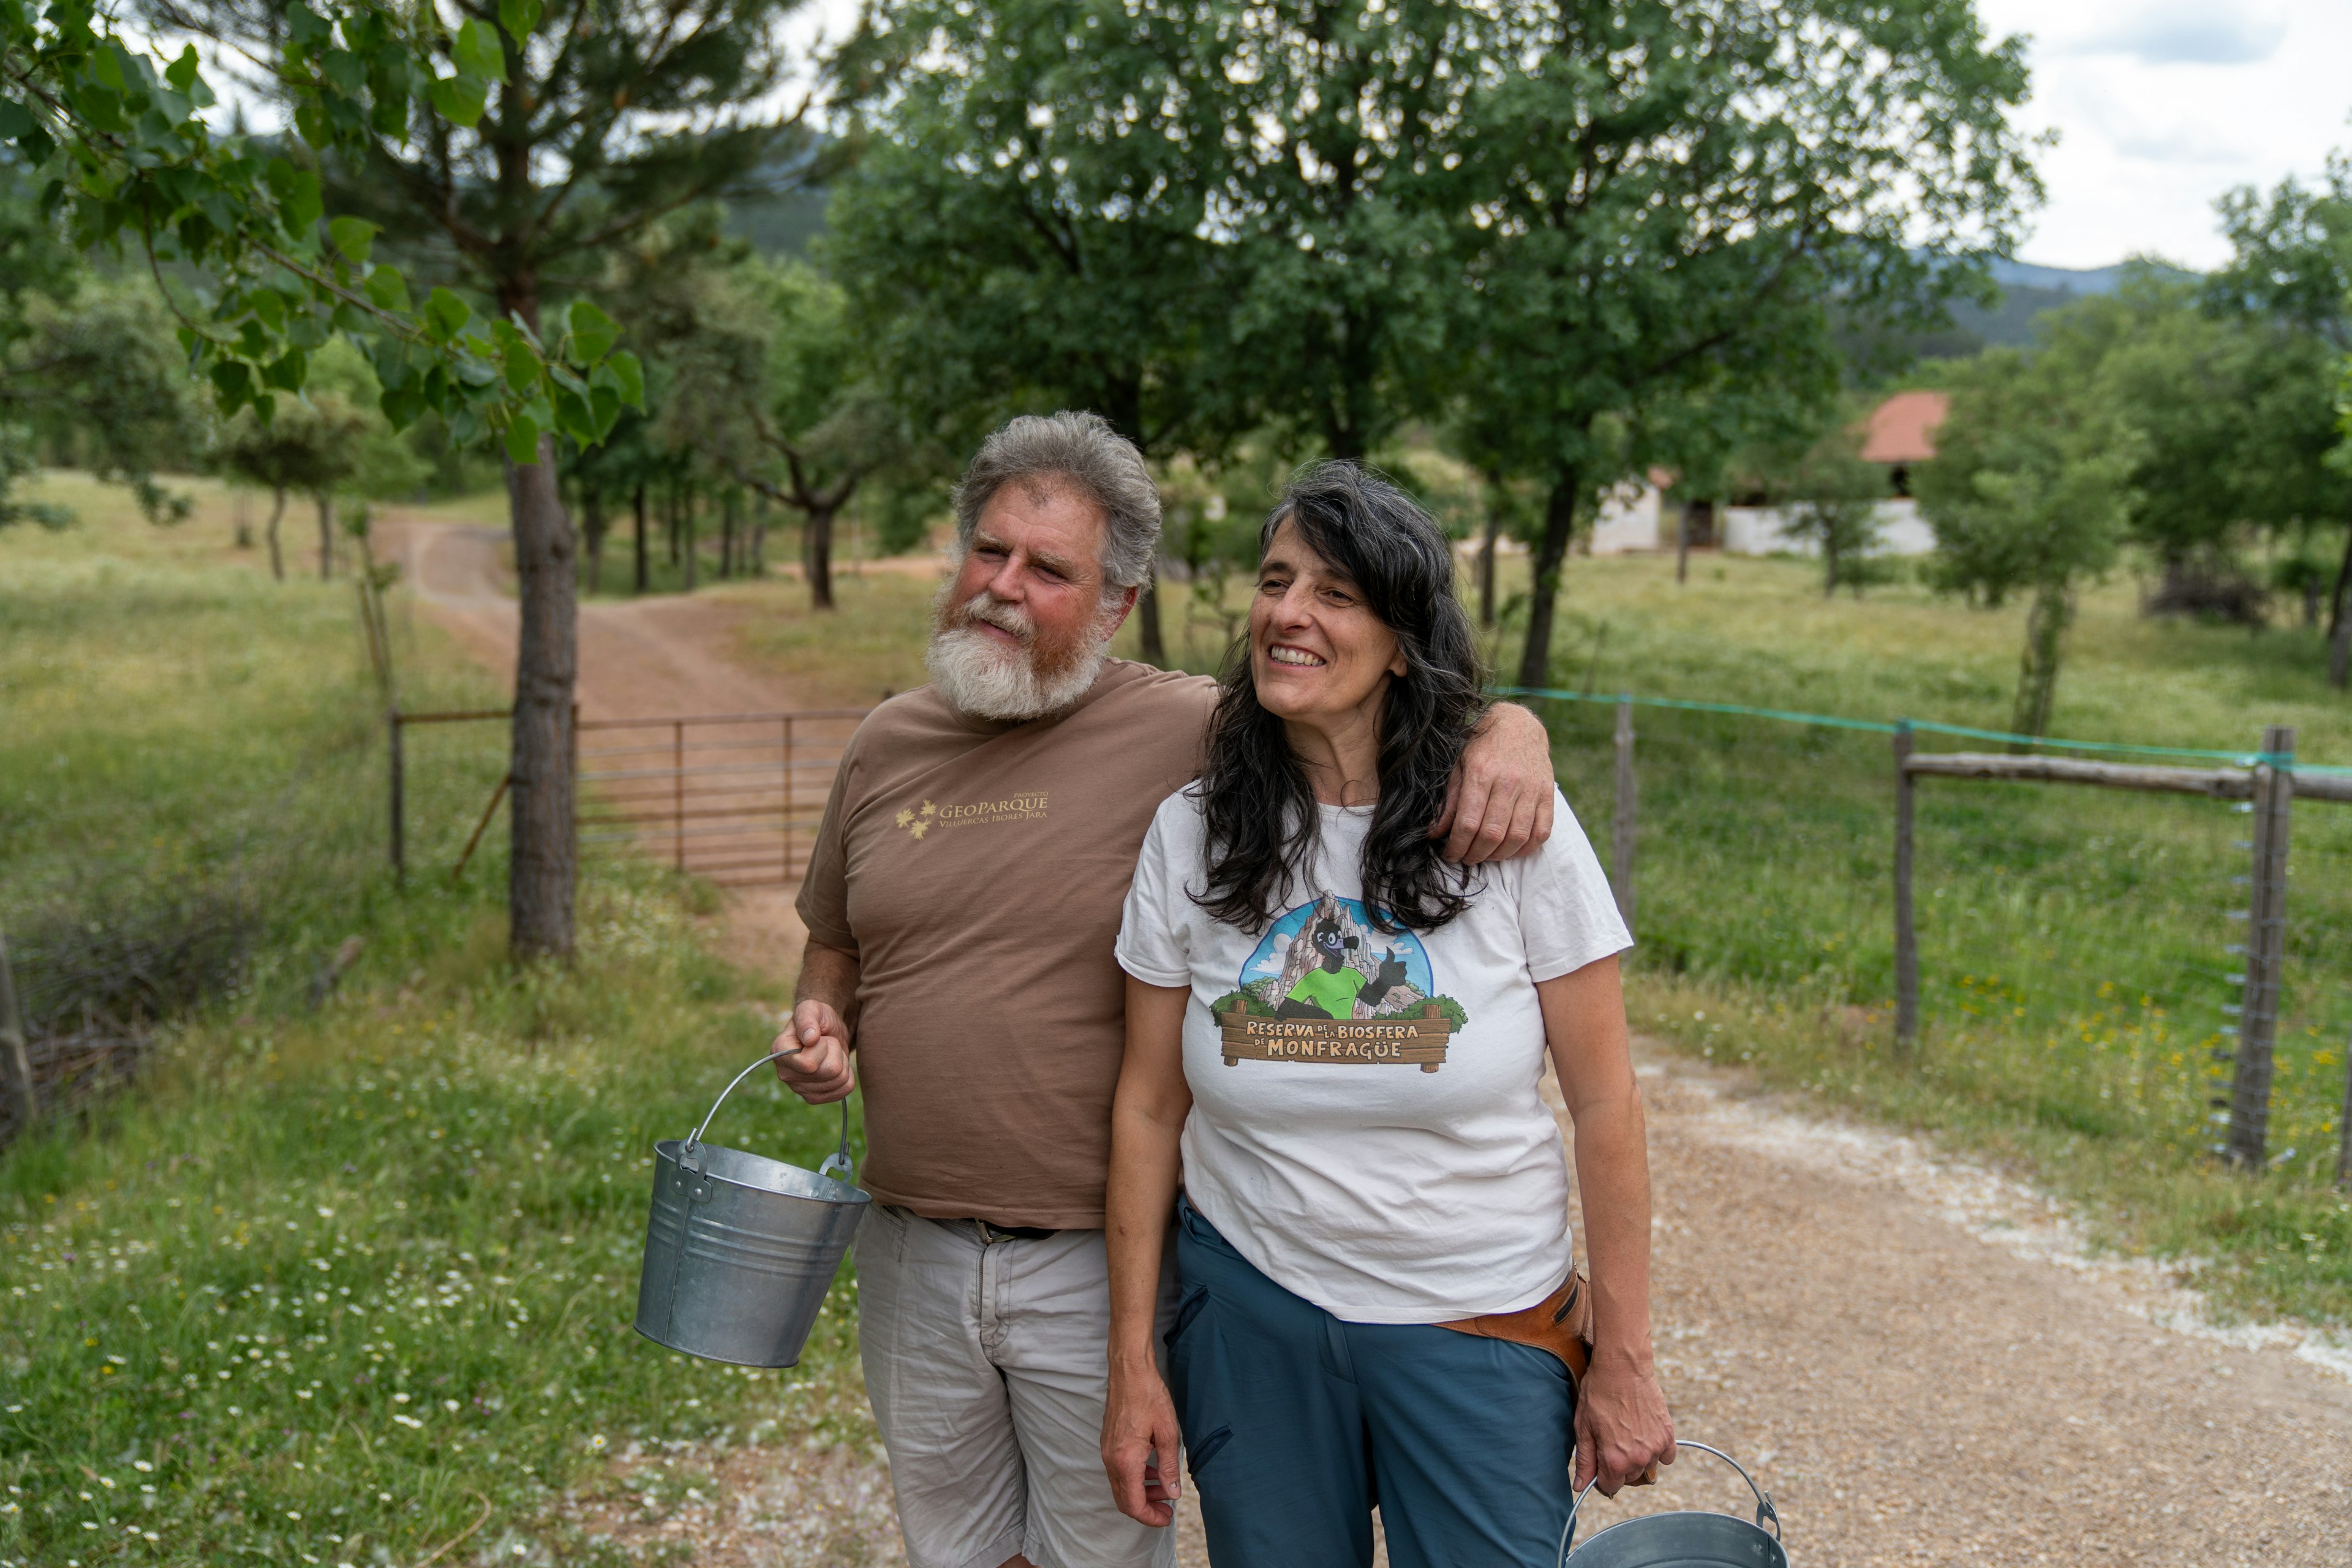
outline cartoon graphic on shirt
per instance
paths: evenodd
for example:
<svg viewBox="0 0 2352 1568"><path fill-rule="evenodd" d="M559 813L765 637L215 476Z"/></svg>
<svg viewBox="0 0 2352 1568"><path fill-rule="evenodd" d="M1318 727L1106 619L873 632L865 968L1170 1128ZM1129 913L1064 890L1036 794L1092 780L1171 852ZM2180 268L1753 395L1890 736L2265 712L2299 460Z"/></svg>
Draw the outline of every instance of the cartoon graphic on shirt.
<svg viewBox="0 0 2352 1568"><path fill-rule="evenodd" d="M1434 1073L1444 1060L1448 1037L1467 1021L1460 1004L1438 994L1426 949L1412 932L1381 933L1372 927L1361 902L1327 892L1277 918L1244 964L1237 989L1218 1000L1212 1010L1222 1026L1225 1065L1246 1059L1364 1064L1412 1064Z"/></svg>

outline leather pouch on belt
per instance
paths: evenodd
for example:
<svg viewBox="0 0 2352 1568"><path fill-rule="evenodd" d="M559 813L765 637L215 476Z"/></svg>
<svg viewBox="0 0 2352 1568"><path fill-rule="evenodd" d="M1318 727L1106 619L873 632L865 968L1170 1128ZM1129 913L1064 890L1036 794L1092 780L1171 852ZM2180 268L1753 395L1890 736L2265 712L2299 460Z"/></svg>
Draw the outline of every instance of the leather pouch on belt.
<svg viewBox="0 0 2352 1568"><path fill-rule="evenodd" d="M1553 1293L1538 1305L1511 1313L1486 1314L1435 1325L1453 1331L1530 1345L1556 1355L1567 1366L1573 1384L1580 1387L1591 1360L1592 1329L1590 1286L1580 1266Z"/></svg>

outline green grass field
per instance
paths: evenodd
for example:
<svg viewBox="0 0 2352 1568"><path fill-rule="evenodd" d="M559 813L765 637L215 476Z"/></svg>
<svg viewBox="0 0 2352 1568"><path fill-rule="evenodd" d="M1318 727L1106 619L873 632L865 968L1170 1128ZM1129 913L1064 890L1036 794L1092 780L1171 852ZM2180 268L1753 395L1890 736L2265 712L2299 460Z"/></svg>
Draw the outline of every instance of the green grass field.
<svg viewBox="0 0 2352 1568"><path fill-rule="evenodd" d="M584 881L578 963L519 975L504 962L501 847L454 889L446 871L501 763L497 726L449 730L411 753L415 875L399 896L383 870L381 736L348 584L272 583L252 556L231 551L221 497L179 530L152 531L110 494L64 478L48 486L83 507L73 531L0 533L0 919L14 934L71 907L134 912L198 886L245 889L260 924L247 984L167 1030L138 1089L0 1160L0 1563L416 1563L485 1518L452 1560L592 1563L621 1555L567 1521L564 1494L618 1488L627 1461L657 1467L743 1440L869 1443L841 1291L800 1369L752 1376L660 1352L630 1330L651 1141L687 1131L729 1073L763 1050L779 994L707 956L694 889L628 864L593 866ZM814 1163L833 1122L767 1087L728 1102L730 1139ZM411 698L472 704L495 693L425 626L398 635ZM367 947L338 994L313 1011L307 985L324 952L354 933ZM627 1489L656 1513L683 1500L684 1471L664 1470L662 1485Z"/></svg>

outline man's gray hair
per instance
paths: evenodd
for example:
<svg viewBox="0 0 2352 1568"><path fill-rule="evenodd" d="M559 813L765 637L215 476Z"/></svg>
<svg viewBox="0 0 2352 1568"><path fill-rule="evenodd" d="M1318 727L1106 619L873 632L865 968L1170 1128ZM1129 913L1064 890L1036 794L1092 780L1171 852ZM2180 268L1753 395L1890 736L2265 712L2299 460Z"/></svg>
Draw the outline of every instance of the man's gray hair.
<svg viewBox="0 0 2352 1568"><path fill-rule="evenodd" d="M1046 416L1020 416L1009 421L987 438L953 491L959 549L968 548L982 511L1007 483L1038 487L1056 481L1066 482L1100 509L1107 521L1102 563L1108 588L1134 588L1147 582L1161 523L1159 490L1138 448L1097 414L1064 411Z"/></svg>

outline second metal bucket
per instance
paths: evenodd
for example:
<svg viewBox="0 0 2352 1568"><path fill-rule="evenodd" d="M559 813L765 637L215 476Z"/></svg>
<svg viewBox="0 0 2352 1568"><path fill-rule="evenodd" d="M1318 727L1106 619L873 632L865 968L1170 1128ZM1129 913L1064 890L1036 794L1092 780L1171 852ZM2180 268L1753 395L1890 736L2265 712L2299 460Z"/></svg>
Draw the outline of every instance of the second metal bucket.
<svg viewBox="0 0 2352 1568"><path fill-rule="evenodd" d="M1578 1512L1593 1489L1590 1483L1575 1500L1562 1534L1559 1562L1570 1568L1788 1568L1788 1558L1779 1536L1780 1523L1770 1499L1730 1456L1706 1445L1685 1441L1676 1446L1709 1453L1731 1465L1748 1484L1757 1500L1756 1522L1716 1512L1674 1511L1628 1519L1595 1535L1571 1553ZM1762 1527L1769 1521L1771 1534Z"/></svg>
<svg viewBox="0 0 2352 1568"><path fill-rule="evenodd" d="M635 1326L641 1334L668 1348L705 1359L755 1367L785 1367L796 1363L871 1195L852 1184L854 1167L847 1152L847 1101L843 1101L841 1145L814 1173L765 1157L700 1142L724 1099L750 1074L792 1050L763 1058L735 1076L692 1135L656 1144L655 1179Z"/></svg>

